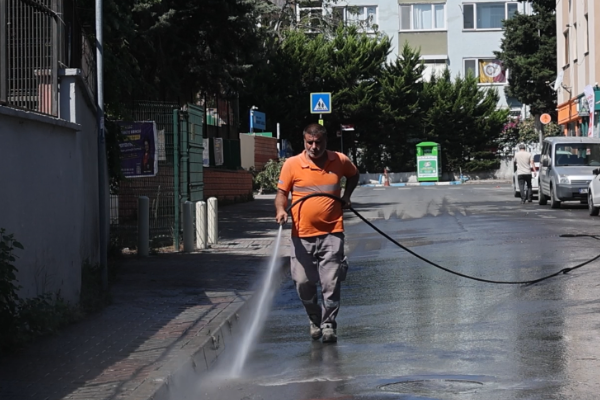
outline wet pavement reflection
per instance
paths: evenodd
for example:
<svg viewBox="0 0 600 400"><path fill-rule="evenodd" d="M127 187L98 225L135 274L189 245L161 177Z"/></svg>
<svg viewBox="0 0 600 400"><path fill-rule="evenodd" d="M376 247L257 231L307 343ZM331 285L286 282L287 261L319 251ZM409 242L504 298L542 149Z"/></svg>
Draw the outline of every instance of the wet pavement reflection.
<svg viewBox="0 0 600 400"><path fill-rule="evenodd" d="M338 343L333 345L310 341L308 323L289 277L282 283L258 343L252 352L242 378L228 381L219 379L219 368L179 399L298 399L488 399L597 399L600 388L597 372L600 365L599 329L600 323L600 263L593 263L583 268L534 285L494 285L461 278L428 265L383 239L355 218L349 217L346 228L350 270L342 291L342 305L338 321ZM462 187L394 188L384 191L361 188L354 193L353 206L374 222L378 227L414 251L450 269L482 278L509 281L536 279L592 258L600 252L600 246L590 238L560 238L562 233L597 233L600 220L589 217L584 207L577 205L556 211L534 204L521 205L513 196L509 185L463 185Z"/></svg>

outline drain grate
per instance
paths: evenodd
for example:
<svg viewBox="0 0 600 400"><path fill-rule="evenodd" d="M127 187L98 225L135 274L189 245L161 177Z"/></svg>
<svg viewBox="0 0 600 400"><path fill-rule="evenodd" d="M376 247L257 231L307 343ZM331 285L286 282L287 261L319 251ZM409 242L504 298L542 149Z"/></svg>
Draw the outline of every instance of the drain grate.
<svg viewBox="0 0 600 400"><path fill-rule="evenodd" d="M449 394L447 393L455 394L474 393L483 386L483 383L478 381L457 379L423 379L419 380L411 380L389 383L384 385L380 385L378 389L389 392L405 394L428 395L442 393Z"/></svg>

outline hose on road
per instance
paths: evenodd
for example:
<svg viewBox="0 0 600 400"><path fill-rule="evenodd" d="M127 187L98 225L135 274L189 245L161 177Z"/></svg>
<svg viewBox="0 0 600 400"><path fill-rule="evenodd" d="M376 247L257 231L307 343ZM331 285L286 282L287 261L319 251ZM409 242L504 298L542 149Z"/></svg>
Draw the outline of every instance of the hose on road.
<svg viewBox="0 0 600 400"><path fill-rule="evenodd" d="M352 207L348 207L355 215L378 233L400 248L421 260L435 267L447 272L464 278L486 283L514 285L531 285L562 274L566 274L600 259L600 254L586 261L569 268L564 268L559 271L538 279L522 281L501 281L485 279L467 275L444 267L422 256L403 245L378 228L364 217ZM296 205L312 197L327 197L345 204L344 200L337 196L327 193L312 193L293 202L287 209L288 213ZM580 234L564 234L559 237L590 237L600 241L599 236Z"/></svg>

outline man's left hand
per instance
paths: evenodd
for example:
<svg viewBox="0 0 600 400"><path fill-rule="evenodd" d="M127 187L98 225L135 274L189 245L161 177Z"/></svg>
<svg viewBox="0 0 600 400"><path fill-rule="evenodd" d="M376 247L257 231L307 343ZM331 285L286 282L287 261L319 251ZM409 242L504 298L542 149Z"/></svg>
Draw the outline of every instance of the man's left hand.
<svg viewBox="0 0 600 400"><path fill-rule="evenodd" d="M342 207L344 209L349 209L351 206L351 202L349 198L342 197L343 204Z"/></svg>

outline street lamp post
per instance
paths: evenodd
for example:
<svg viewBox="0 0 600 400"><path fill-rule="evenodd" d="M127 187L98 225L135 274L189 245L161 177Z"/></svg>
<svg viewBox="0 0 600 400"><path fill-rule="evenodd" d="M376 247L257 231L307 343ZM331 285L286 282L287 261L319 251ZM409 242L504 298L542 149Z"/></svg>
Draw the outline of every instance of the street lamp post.
<svg viewBox="0 0 600 400"><path fill-rule="evenodd" d="M250 123L249 125L250 129L250 133L253 133L254 125L254 111L258 109L258 107L253 105L250 109Z"/></svg>

